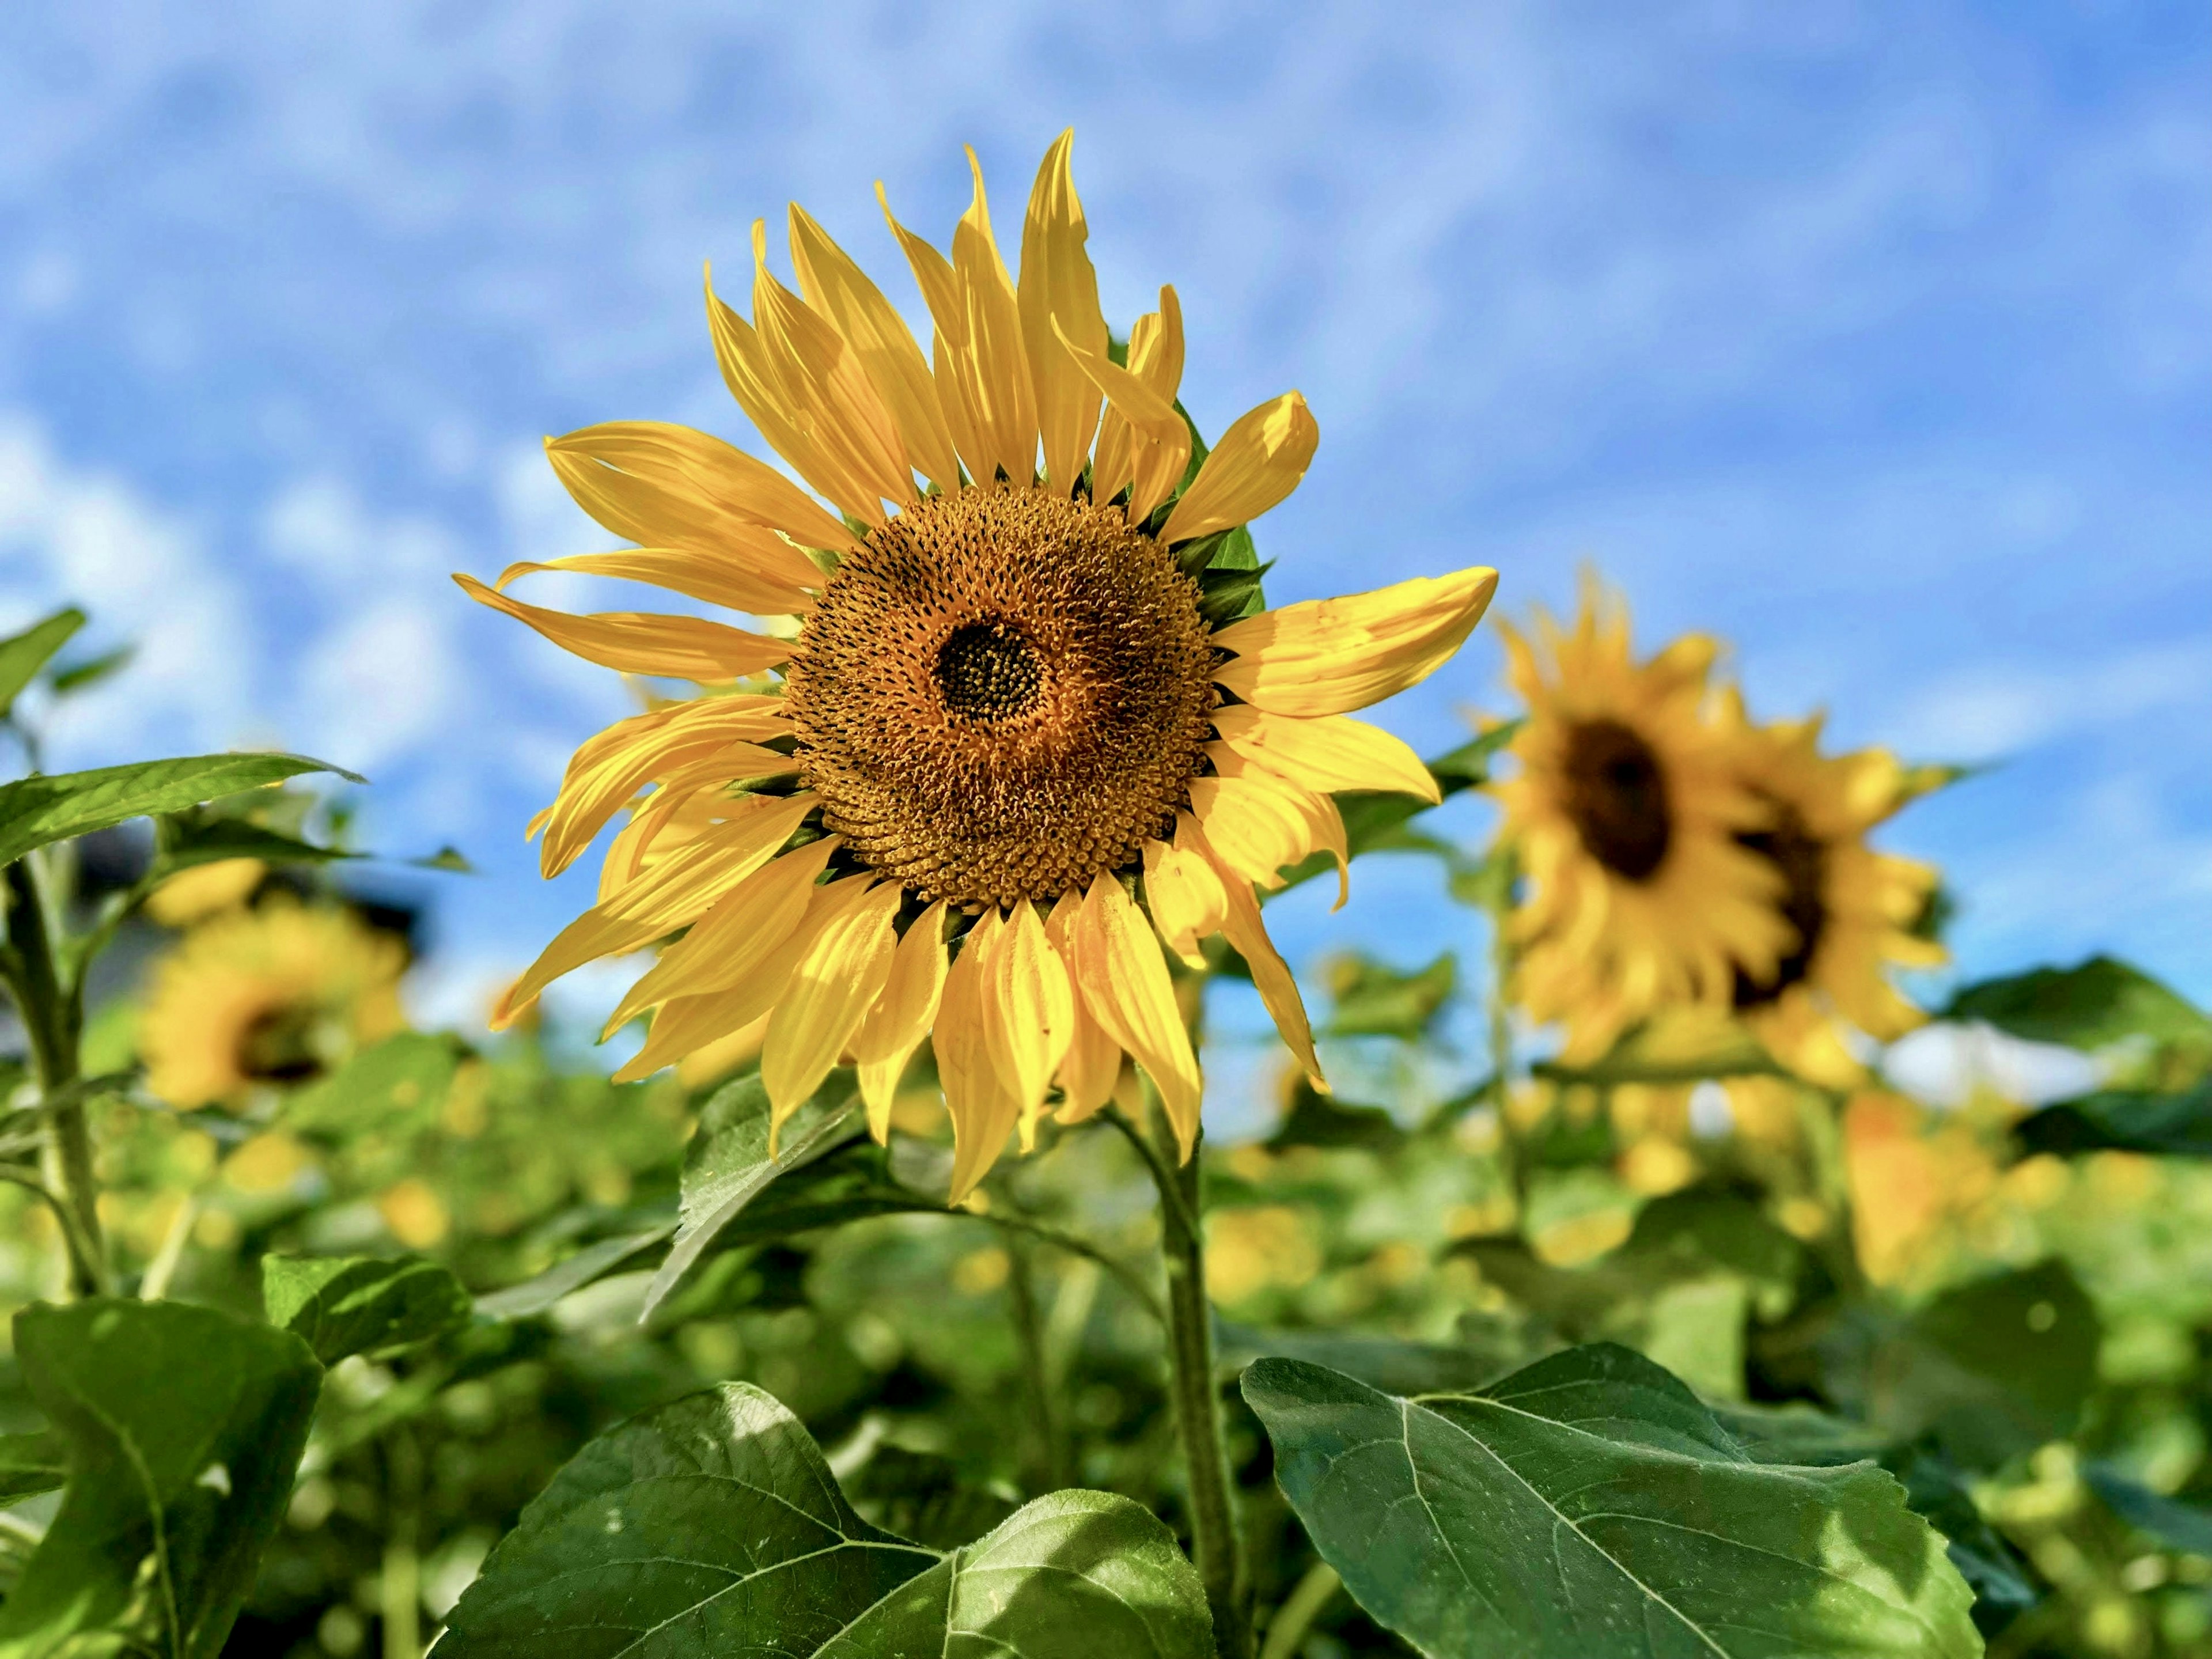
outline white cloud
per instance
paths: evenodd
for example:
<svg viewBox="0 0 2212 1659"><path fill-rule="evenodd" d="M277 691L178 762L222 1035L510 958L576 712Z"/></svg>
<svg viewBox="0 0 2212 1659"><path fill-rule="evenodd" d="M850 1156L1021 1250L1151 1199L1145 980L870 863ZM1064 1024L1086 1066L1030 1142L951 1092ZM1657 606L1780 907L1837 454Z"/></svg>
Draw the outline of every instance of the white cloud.
<svg viewBox="0 0 2212 1659"><path fill-rule="evenodd" d="M1895 743L1906 752L1964 761L1984 761L2010 756L2075 732L2179 709L2212 714L2212 635L2203 635L2056 668L2002 662L1986 663L1942 675L1914 700L1895 722Z"/></svg>

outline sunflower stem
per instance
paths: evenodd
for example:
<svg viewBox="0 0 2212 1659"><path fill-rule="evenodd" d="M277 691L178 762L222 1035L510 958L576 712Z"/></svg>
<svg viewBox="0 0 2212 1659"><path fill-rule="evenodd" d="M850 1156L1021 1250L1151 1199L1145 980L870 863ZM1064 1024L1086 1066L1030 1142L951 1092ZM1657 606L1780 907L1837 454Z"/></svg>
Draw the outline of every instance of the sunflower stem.
<svg viewBox="0 0 2212 1659"><path fill-rule="evenodd" d="M1173 1133L1162 1109L1152 1115L1158 1139L1147 1164L1161 1192L1164 1265L1167 1279L1169 1348L1176 1419L1187 1473L1194 1555L1211 1607L1217 1652L1223 1659L1252 1659L1251 1586L1239 1536L1215 1376L1212 1311L1206 1293L1202 1231L1199 1224L1200 1134L1188 1160L1177 1166Z"/></svg>
<svg viewBox="0 0 2212 1659"><path fill-rule="evenodd" d="M1010 1265L1009 1285L1015 1317L1016 1334L1024 1352L1024 1370L1039 1443L1039 1463L1044 1492L1055 1491L1072 1484L1066 1439L1054 1411L1036 1288L1034 1246L1029 1239L1009 1234L1006 1240Z"/></svg>
<svg viewBox="0 0 2212 1659"><path fill-rule="evenodd" d="M81 1297L106 1293L107 1279L88 1120L82 1092L75 1088L80 1075L81 992L60 973L45 893L28 857L7 866L5 875L8 977L26 1033L40 1095L46 1108L46 1177L59 1200L70 1265L71 1290Z"/></svg>

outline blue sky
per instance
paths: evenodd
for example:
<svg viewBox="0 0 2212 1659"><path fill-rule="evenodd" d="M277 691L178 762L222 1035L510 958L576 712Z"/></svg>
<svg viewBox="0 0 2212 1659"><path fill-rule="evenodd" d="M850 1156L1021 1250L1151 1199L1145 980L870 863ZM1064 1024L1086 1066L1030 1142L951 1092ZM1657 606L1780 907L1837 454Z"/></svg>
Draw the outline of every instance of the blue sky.
<svg viewBox="0 0 2212 1659"><path fill-rule="evenodd" d="M1287 386L1306 392L1324 437L1305 487L1258 528L1279 602L1479 562L1501 568L1501 608L1569 601L1585 559L1625 584L1647 641L1694 626L1726 635L1757 709L1777 718L1826 706L1836 740L2000 765L1901 819L1888 844L1944 863L1966 903L1954 944L1973 974L2111 948L2212 997L2212 24L2201 5L1192 6L384 4L365 8L86 4L0 10L0 626L73 599L143 653L134 672L58 719L59 765L256 743L316 752L371 774L365 832L398 854L459 843L487 873L437 885L440 997L459 1009L588 899L585 875L544 886L520 833L577 740L627 707L613 680L463 600L446 573L607 544L559 495L538 438L609 417L677 418L749 441L714 371L700 302L702 260L743 271L750 221L800 198L919 315L871 193L880 178L905 221L942 240L965 200L962 143L975 143L1011 216L1050 137L1070 124L1108 313L1123 325L1175 282L1191 334L1185 398L1209 430ZM1475 939L1425 864L1371 860L1340 916L1301 894L1278 922L1295 961L1355 942L1406 963ZM1500 700L1487 629L1456 665L1380 716L1426 750L1455 741L1464 705Z"/></svg>

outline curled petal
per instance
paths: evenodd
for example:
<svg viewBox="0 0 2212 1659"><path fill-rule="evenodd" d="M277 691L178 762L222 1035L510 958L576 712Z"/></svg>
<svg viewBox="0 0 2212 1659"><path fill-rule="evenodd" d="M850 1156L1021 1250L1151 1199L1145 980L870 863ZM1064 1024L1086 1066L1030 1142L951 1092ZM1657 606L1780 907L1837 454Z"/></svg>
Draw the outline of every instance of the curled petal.
<svg viewBox="0 0 2212 1659"><path fill-rule="evenodd" d="M1390 792L1413 794L1433 805L1442 800L1437 781L1411 748L1389 732L1342 715L1302 719L1273 714L1247 703L1224 706L1215 710L1212 720L1221 741L1240 756L1315 792Z"/></svg>
<svg viewBox="0 0 2212 1659"><path fill-rule="evenodd" d="M891 1109L904 1069L936 1018L946 978L947 957L943 938L945 902L939 900L911 924L896 947L887 980L875 1005L854 1037L852 1049L872 1133L879 1145L887 1141Z"/></svg>
<svg viewBox="0 0 2212 1659"><path fill-rule="evenodd" d="M1067 975L1030 902L1018 902L1001 927L993 932L981 964L983 973L981 1009L988 1053L1018 1101L1024 1152L1033 1149L1036 1122L1046 1092L1066 1051L1072 1036L1073 1003Z"/></svg>
<svg viewBox="0 0 2212 1659"><path fill-rule="evenodd" d="M1085 249L1087 226L1073 183L1070 161L1073 132L1065 131L1048 151L1037 174L1024 223L1018 298L1024 349L1030 367L1048 479L1057 495L1071 493L1089 455L1099 421L1100 392L1073 356L1073 348L1104 356L1109 335L1099 305L1096 275Z"/></svg>
<svg viewBox="0 0 2212 1659"><path fill-rule="evenodd" d="M1279 1032L1316 1091L1328 1091L1312 1042L1310 1024L1296 981L1267 933L1251 886L1215 852L1199 824L1188 813L1179 815L1176 844L1188 848L1212 862L1220 878L1228 902L1222 932L1230 945L1243 957Z"/></svg>
<svg viewBox="0 0 2212 1659"><path fill-rule="evenodd" d="M949 1202L963 1203L996 1161L1021 1114L1022 1102L991 1054L985 1010L987 959L993 938L1001 925L997 909L988 908L969 932L947 975L933 1036L940 1079L955 1134L955 1154Z"/></svg>
<svg viewBox="0 0 2212 1659"><path fill-rule="evenodd" d="M744 678L787 659L790 642L746 632L696 617L620 612L579 617L530 605L512 599L466 574L456 573L453 579L471 599L520 620L552 642L583 659L623 672L709 684Z"/></svg>
<svg viewBox="0 0 2212 1659"><path fill-rule="evenodd" d="M1207 456L1162 531L1160 541L1170 545L1251 521L1288 497L1302 478L1318 445L1318 428L1301 395L1294 390L1259 406L1234 421Z"/></svg>
<svg viewBox="0 0 2212 1659"><path fill-rule="evenodd" d="M1164 945L1189 967L1202 970L1206 962L1200 948L1202 940L1220 930L1228 901L1212 865L1201 857L1164 842L1148 842L1144 850L1145 891L1148 908Z"/></svg>
<svg viewBox="0 0 2212 1659"><path fill-rule="evenodd" d="M1069 932L1074 956L1071 966L1082 1002L1115 1043L1133 1055L1152 1077L1187 1160L1196 1141L1201 1096L1200 1077L1160 945L1120 884L1111 874L1097 876Z"/></svg>
<svg viewBox="0 0 2212 1659"><path fill-rule="evenodd" d="M647 583L729 609L761 616L801 614L813 610L814 598L804 590L759 574L742 561L692 548L641 548L511 563L499 575L493 586L499 592L523 575L550 571L570 572Z"/></svg>
<svg viewBox="0 0 2212 1659"><path fill-rule="evenodd" d="M1497 571L1479 567L1440 578L1418 578L1366 593L1296 604L1231 623L1213 635L1213 644L1237 655L1216 670L1215 679L1245 702L1269 713L1303 718L1334 714L1367 706L1423 680L1458 649L1481 617L1496 587Z"/></svg>
<svg viewBox="0 0 2212 1659"><path fill-rule="evenodd" d="M1122 1071L1121 1049L1090 1012L1075 984L1072 967L1070 972L1072 1022L1069 1045L1056 1075L1065 1098L1054 1116L1062 1124L1077 1124L1095 1115L1113 1097ZM1065 964L1074 960L1071 931L1082 908L1083 898L1079 891L1062 894L1046 925L1047 936Z"/></svg>
<svg viewBox="0 0 2212 1659"><path fill-rule="evenodd" d="M894 922L902 892L895 882L870 888L862 878L860 896L834 912L814 933L769 1017L762 1052L761 1076L770 1100L772 1132L817 1090L877 1000L889 976L896 941Z"/></svg>

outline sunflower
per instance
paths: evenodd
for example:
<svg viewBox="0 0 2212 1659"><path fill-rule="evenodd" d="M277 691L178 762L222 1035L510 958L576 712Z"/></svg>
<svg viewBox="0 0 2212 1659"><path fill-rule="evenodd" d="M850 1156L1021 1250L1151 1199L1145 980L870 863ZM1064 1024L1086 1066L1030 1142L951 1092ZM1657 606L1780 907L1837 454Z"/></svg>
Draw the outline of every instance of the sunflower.
<svg viewBox="0 0 2212 1659"><path fill-rule="evenodd" d="M1929 866L1874 850L1866 843L1869 833L1927 787L1924 780L1884 750L1872 749L1831 757L1820 753L1820 720L1754 726L1733 690L1722 699L1721 722L1734 735L1738 777L1760 804L1764 822L1737 833L1737 842L1767 865L1780 881L1777 905L1790 932L1786 949L1760 969L1738 966L1729 986L1732 1008L1774 1056L1810 1080L1849 1087L1863 1074L1847 1042L1847 1027L1885 1041L1903 1035L1923 1018L1890 982L1890 969L1936 967L1947 959L1942 945L1913 932L1935 892L1938 874Z"/></svg>
<svg viewBox="0 0 2212 1659"><path fill-rule="evenodd" d="M404 1024L397 991L406 955L400 940L370 928L349 911L278 899L254 909L229 911L193 928L158 966L139 1024L139 1047L151 1092L182 1109L237 1102L257 1085L284 1086L306 1082L334 1067L357 1048L398 1030Z"/></svg>
<svg viewBox="0 0 2212 1659"><path fill-rule="evenodd" d="M789 211L796 293L770 274L758 222L750 320L708 291L709 331L725 382L755 428L827 507L768 465L696 430L642 422L598 426L548 442L554 468L585 510L635 549L512 566L493 587L459 576L465 589L584 658L622 672L730 689L623 720L580 749L539 828L546 875L563 870L622 809L631 815L607 852L597 905L558 936L507 996L495 1023L514 1019L553 978L587 961L682 933L617 1008L610 1030L652 1010L646 1046L618 1076L644 1075L766 1017L761 1073L779 1125L849 1057L879 1139L906 1061L930 1036L956 1135L955 1199L973 1188L1018 1125L1026 1146L1053 1091L1063 1121L1079 1121L1110 1097L1127 1054L1151 1077L1187 1154L1196 1135L1200 1081L1169 967L1218 932L1248 961L1285 1042L1318 1074L1298 990L1261 925L1255 892L1316 848L1347 854L1332 790L1401 790L1435 800L1435 783L1406 744L1344 716L1419 681L1453 653L1481 615L1497 577L1483 568L1242 617L1256 579L1241 527L1289 495L1316 450L1317 427L1295 391L1239 417L1194 469L1194 437L1176 403L1185 342L1174 290L1111 347L1063 135L1043 159L1024 222L1018 282L997 252L980 167L947 258L885 213L936 326L927 359L883 295L802 209ZM644 581L752 616L794 619L750 631L696 616L561 615L509 599L509 580L549 567Z"/></svg>
<svg viewBox="0 0 2212 1659"><path fill-rule="evenodd" d="M1506 626L1510 681L1528 705L1528 720L1510 744L1518 773L1492 787L1504 809L1503 836L1516 848L1527 890L1509 925L1516 946L1516 994L1534 1019L1567 1022L1567 1061L1594 1060L1626 1029L1661 1008L1689 1004L1726 1008L1741 965L1771 972L1790 940L1772 903L1781 884L1767 862L1740 840L1764 823L1759 799L1738 780L1736 732L1713 717L1708 678L1717 647L1707 635L1685 635L1640 665L1632 659L1626 606L1591 584L1571 633L1539 611L1536 643Z"/></svg>

